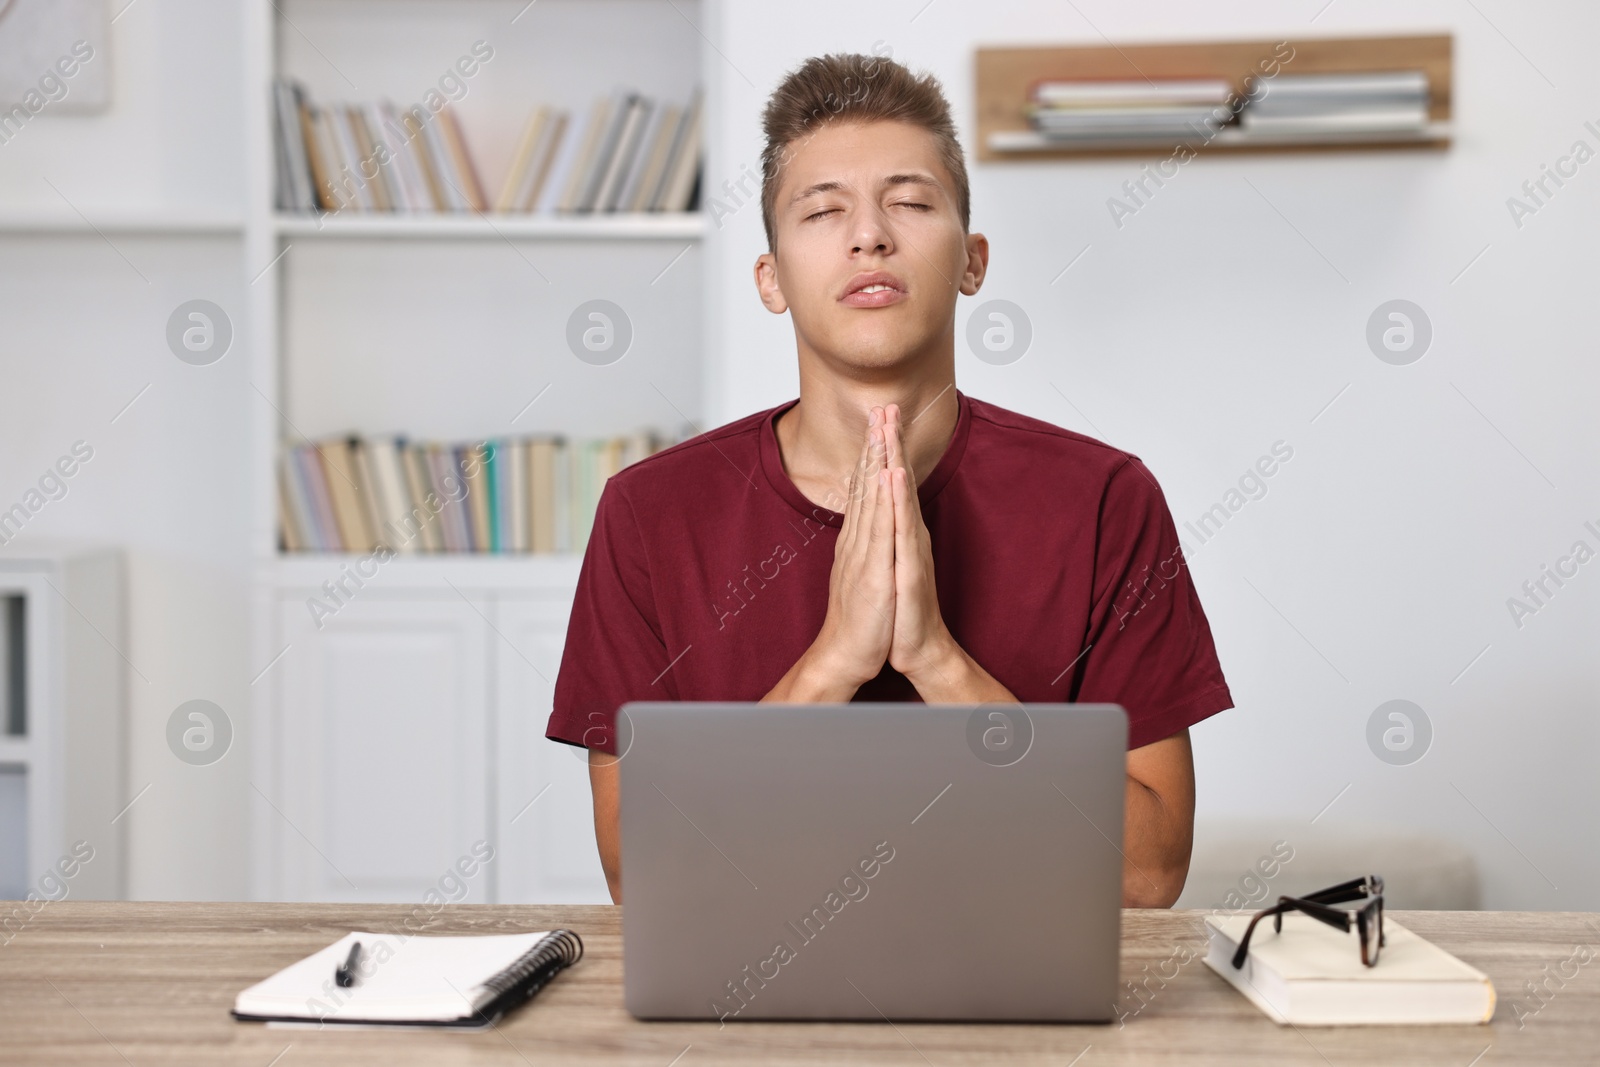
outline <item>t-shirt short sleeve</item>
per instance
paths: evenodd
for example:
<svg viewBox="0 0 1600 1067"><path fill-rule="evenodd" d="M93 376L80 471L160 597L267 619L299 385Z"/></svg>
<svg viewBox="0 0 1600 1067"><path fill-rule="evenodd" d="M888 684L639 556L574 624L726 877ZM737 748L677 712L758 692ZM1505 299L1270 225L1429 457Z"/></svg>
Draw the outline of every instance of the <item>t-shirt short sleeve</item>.
<svg viewBox="0 0 1600 1067"><path fill-rule="evenodd" d="M616 754L615 718L618 708L631 700L673 700L669 679L658 680L668 662L643 545L633 506L613 478L604 486L582 563L546 733L547 738Z"/></svg>
<svg viewBox="0 0 1600 1067"><path fill-rule="evenodd" d="M1153 476L1136 457L1131 457L1109 477L1100 508L1088 646L1072 701L1086 703L1118 703L1129 716L1129 749L1138 748L1179 732L1233 704L1218 661L1210 628L1202 609L1165 499Z"/></svg>

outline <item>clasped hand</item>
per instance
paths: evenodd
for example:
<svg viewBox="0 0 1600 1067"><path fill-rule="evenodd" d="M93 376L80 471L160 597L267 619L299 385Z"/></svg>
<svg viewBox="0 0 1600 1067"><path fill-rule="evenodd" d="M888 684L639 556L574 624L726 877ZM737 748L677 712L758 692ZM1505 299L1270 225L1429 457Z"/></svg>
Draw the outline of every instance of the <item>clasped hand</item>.
<svg viewBox="0 0 1600 1067"><path fill-rule="evenodd" d="M909 679L924 695L956 645L943 621L938 604L930 536L921 514L916 485L905 459L903 431L898 404L872 408L862 451L850 480L848 498L831 573L827 615L817 641L841 679L859 686L877 675L885 662Z"/></svg>

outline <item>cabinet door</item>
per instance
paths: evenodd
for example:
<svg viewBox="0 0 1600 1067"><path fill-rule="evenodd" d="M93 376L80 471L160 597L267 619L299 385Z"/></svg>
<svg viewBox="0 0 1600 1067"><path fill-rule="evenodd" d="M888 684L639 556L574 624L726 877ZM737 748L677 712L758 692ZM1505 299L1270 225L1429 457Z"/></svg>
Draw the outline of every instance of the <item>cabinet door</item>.
<svg viewBox="0 0 1600 1067"><path fill-rule="evenodd" d="M585 751L544 738L571 605L571 591L553 591L550 595L501 599L497 606L495 647L499 798L496 822L497 871L502 903L611 903L597 852Z"/></svg>
<svg viewBox="0 0 1600 1067"><path fill-rule="evenodd" d="M270 804L280 893L290 900L422 902L429 889L447 891L450 899L483 902L494 899L492 865L467 879L464 898L452 868L481 840L492 840L487 813L492 789L487 753L488 604L454 599L385 599L378 590L367 590L316 625L303 599L280 603L281 632L290 647L283 657L272 790L252 799Z"/></svg>

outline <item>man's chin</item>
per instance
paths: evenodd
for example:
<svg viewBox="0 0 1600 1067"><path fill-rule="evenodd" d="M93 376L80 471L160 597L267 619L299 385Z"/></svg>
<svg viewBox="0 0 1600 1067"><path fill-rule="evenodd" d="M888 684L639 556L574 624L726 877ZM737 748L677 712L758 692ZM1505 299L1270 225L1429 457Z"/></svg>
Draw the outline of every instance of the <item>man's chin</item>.
<svg viewBox="0 0 1600 1067"><path fill-rule="evenodd" d="M844 373L855 375L882 375L905 371L915 367L923 361L933 349L925 345L907 345L903 338L891 340L879 337L860 337L856 338L842 338L824 353L827 361Z"/></svg>
<svg viewBox="0 0 1600 1067"><path fill-rule="evenodd" d="M857 350L836 354L830 361L841 373L857 378L876 378L891 377L910 371L920 363L918 353L906 351L882 351L864 352Z"/></svg>

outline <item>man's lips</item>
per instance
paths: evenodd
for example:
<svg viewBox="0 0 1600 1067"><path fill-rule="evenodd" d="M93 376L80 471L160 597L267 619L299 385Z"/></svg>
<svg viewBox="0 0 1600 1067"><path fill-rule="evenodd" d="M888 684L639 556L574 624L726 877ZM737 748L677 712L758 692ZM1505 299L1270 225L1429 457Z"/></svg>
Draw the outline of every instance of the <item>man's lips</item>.
<svg viewBox="0 0 1600 1067"><path fill-rule="evenodd" d="M861 273L850 281L839 301L849 307L868 308L886 307L906 299L907 295L904 284L895 275L882 271Z"/></svg>

